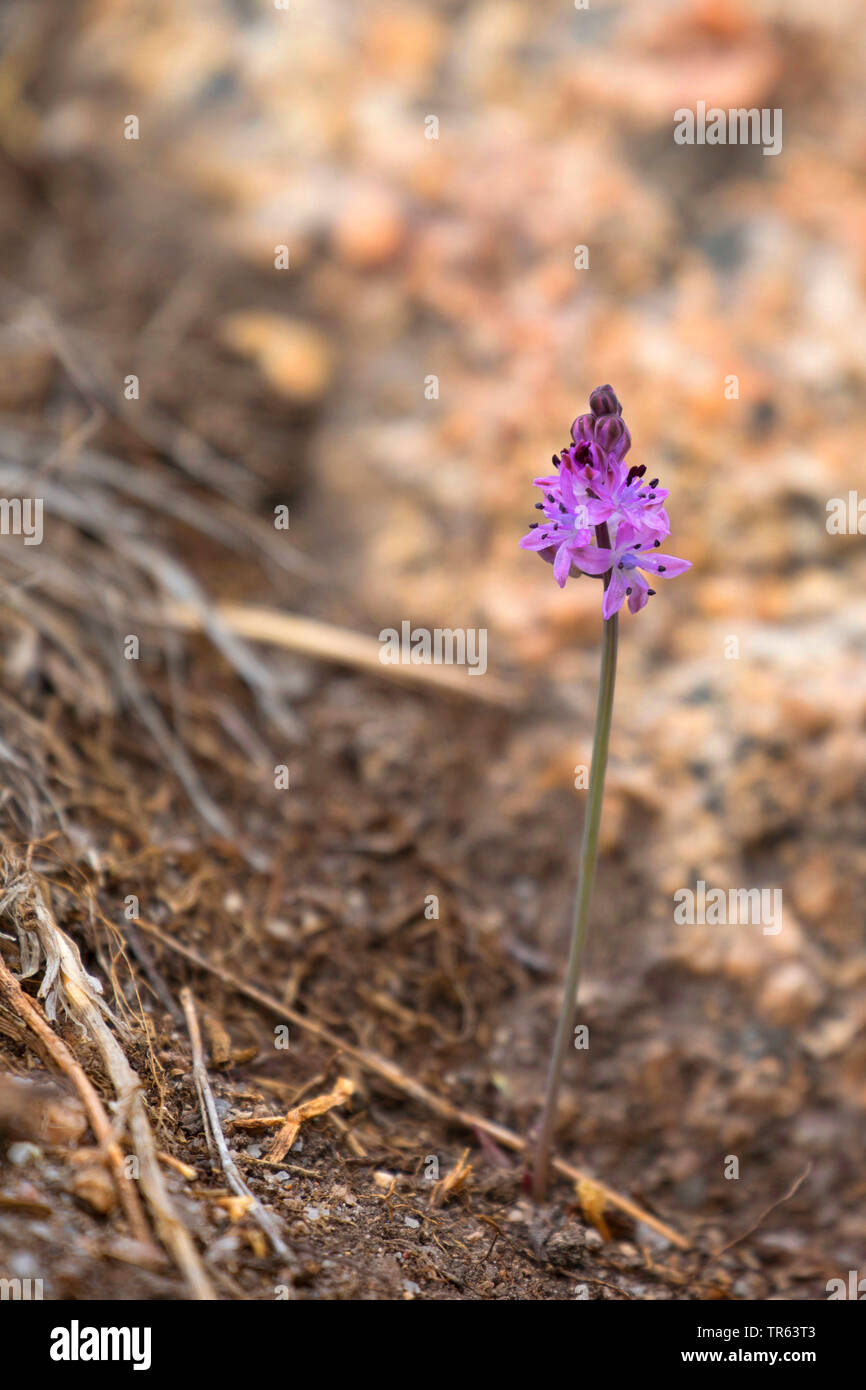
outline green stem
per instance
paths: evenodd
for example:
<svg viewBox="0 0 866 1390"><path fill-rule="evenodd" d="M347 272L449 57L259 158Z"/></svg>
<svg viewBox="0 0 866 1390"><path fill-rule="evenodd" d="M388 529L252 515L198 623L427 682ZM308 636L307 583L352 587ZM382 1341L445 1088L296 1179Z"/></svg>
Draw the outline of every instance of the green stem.
<svg viewBox="0 0 866 1390"><path fill-rule="evenodd" d="M618 614L604 622L600 679L587 806L584 827L570 949L563 1000L549 1068L546 1097L535 1150L532 1174L534 1200L544 1200L547 1186L550 1151L556 1119L557 1103L564 1061L572 1041L582 958L588 933L590 902L594 879L613 704L617 654Z"/></svg>

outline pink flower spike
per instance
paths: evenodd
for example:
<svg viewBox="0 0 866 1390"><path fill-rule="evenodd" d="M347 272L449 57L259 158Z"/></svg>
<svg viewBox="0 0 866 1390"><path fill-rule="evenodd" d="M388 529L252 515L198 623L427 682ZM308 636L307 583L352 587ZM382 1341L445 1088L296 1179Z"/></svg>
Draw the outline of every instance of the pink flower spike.
<svg viewBox="0 0 866 1390"><path fill-rule="evenodd" d="M534 551L553 567L555 581L562 589L570 576L608 576L601 606L605 621L619 611L626 599L631 613L641 612L654 592L645 575L674 578L689 568L691 563L658 549L671 530L665 505L670 493L654 478L646 480L646 464L627 466L624 460L632 441L618 399L610 386L598 387L590 396L591 411L576 418L572 426L572 443L552 458L556 473L534 479L544 496L535 508L543 514L520 543L522 548Z"/></svg>

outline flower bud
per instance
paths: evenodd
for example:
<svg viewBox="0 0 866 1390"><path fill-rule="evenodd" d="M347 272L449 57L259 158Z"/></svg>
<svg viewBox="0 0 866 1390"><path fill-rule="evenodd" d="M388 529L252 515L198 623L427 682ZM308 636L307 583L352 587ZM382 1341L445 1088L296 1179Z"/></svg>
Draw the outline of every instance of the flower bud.
<svg viewBox="0 0 866 1390"><path fill-rule="evenodd" d="M622 407L611 385L605 385L595 389L591 394L589 399L590 409L595 416L604 416L611 415L620 416L622 412Z"/></svg>
<svg viewBox="0 0 866 1390"><path fill-rule="evenodd" d="M609 455L621 461L630 448L631 442L629 431L620 416L613 414L609 414L597 419L595 423L594 436L596 444Z"/></svg>
<svg viewBox="0 0 866 1390"><path fill-rule="evenodd" d="M585 414L578 417L572 424L571 433L575 444L588 443L593 440L596 421L592 414Z"/></svg>

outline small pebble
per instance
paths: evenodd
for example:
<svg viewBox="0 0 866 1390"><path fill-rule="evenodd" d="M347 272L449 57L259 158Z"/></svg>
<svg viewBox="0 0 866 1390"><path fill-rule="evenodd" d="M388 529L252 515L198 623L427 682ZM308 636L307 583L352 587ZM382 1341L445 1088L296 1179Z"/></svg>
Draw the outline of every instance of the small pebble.
<svg viewBox="0 0 866 1390"><path fill-rule="evenodd" d="M29 1163L38 1162L42 1155L38 1146L30 1142L15 1142L10 1145L8 1151L8 1158L11 1163L17 1166L24 1166Z"/></svg>

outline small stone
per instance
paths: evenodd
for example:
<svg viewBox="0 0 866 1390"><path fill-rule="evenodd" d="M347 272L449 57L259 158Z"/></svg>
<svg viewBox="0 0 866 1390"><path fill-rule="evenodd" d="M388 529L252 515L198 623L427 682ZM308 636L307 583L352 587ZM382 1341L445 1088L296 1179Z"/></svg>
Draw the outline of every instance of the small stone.
<svg viewBox="0 0 866 1390"><path fill-rule="evenodd" d="M40 1277L40 1263L32 1253L25 1251L13 1251L8 1257L8 1267L13 1277L21 1279Z"/></svg>
<svg viewBox="0 0 866 1390"><path fill-rule="evenodd" d="M299 404L313 403L322 397L330 384L332 373L332 354L327 340L316 326L291 317L256 311L247 311L228 316L220 324L220 335L224 343L237 354L253 361L269 385L279 394Z"/></svg>
<svg viewBox="0 0 866 1390"><path fill-rule="evenodd" d="M393 259L402 244L404 233L403 218L396 200L384 189L369 188L358 191L347 200L334 230L334 247L342 260L356 269L367 270L379 267Z"/></svg>
<svg viewBox="0 0 866 1390"><path fill-rule="evenodd" d="M76 1197L100 1215L107 1215L112 1211L116 1203L116 1194L113 1182L103 1167L90 1167L76 1176L71 1187Z"/></svg>
<svg viewBox="0 0 866 1390"><path fill-rule="evenodd" d="M618 1254L619 1263L628 1268L635 1268L643 1264L642 1258L636 1247L631 1242L620 1242Z"/></svg>
<svg viewBox="0 0 866 1390"><path fill-rule="evenodd" d="M375 1186L380 1189L389 1189L397 1184L399 1180L399 1176L384 1170L376 1170L373 1174L373 1181Z"/></svg>
<svg viewBox="0 0 866 1390"><path fill-rule="evenodd" d="M837 880L831 855L824 850L808 854L798 865L790 884L797 909L807 918L814 921L822 921L832 909L837 891Z"/></svg>
<svg viewBox="0 0 866 1390"><path fill-rule="evenodd" d="M806 1021L821 1001L824 992L822 986L812 973L800 962L792 961L782 965L772 972L761 991L758 1002L759 1011L775 1023L782 1025L796 1025Z"/></svg>
<svg viewBox="0 0 866 1390"><path fill-rule="evenodd" d="M24 1166L30 1163L38 1162L42 1155L38 1146L29 1142L17 1142L10 1145L7 1154L9 1161L16 1166Z"/></svg>
<svg viewBox="0 0 866 1390"><path fill-rule="evenodd" d="M544 1253L547 1260L557 1268L572 1268L579 1265L587 1245L587 1231L581 1226L573 1222L562 1229L553 1233L546 1242Z"/></svg>

